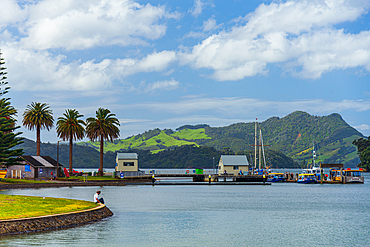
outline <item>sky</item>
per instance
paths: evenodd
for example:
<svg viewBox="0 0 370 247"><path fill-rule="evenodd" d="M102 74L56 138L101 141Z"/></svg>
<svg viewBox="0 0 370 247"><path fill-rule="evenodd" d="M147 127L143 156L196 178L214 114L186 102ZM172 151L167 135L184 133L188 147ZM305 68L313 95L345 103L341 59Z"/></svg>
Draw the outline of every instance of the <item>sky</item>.
<svg viewBox="0 0 370 247"><path fill-rule="evenodd" d="M185 124L207 124L213 127L220 127L241 122L263 121L271 117L283 117L295 111L304 111L316 116L325 116L338 112L347 123L366 136L370 135L370 3L366 0L315 0L305 1L229 0L180 0L176 1L154 0L0 0L0 47L7 71L10 91L7 95L18 112L18 125L22 124L22 115L27 106L34 102L48 103L56 121L68 109L75 109L86 118L93 117L99 107L108 108L120 121L120 138L123 139L156 128L173 130ZM55 127L41 132L41 141L55 143L58 139ZM35 141L36 132L21 127L22 136Z"/></svg>

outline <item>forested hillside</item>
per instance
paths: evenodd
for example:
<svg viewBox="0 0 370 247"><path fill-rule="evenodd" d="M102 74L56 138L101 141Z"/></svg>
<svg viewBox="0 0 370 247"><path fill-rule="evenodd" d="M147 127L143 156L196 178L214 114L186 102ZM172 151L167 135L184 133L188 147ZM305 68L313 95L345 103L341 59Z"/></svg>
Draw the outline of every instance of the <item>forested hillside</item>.
<svg viewBox="0 0 370 247"><path fill-rule="evenodd" d="M138 153L139 159L139 167L156 169L161 168L193 168L197 167L208 168L213 168L218 165L219 159L222 154L235 154L235 151L228 149L220 150L210 147L198 147L194 145L186 145L182 146L176 147L157 153L152 153L151 151L142 149L121 150L114 152L110 151L104 154L104 168L114 168L115 166L116 152L133 152ZM94 168L98 169L99 165L99 152L91 147L74 145L73 150L73 168ZM278 163L279 167L294 168L298 166L298 164L293 162L293 160L280 152L272 151L268 151L267 154L268 158L268 162L272 162L272 166L276 168ZM43 143L41 145L41 155L47 155L57 160L57 144ZM63 166L68 166L69 150L69 146L64 144L59 146L59 161ZM25 142L19 146L19 147L24 149L25 155L36 155L36 142L26 139ZM251 161L249 153L245 152L249 161ZM244 154L243 152L239 152L239 154Z"/></svg>
<svg viewBox="0 0 370 247"><path fill-rule="evenodd" d="M280 151L299 163L311 161L312 147L315 142L318 148L318 160L325 163L345 163L346 166L356 166L360 161L352 141L364 136L362 134L347 124L339 114L332 114L328 116L313 116L305 112L297 111L282 118L272 117L262 122L258 122L258 126L262 131L264 144L271 146L264 148L267 150L273 150ZM187 145L204 146L212 147L219 151L228 148L236 152L242 151L244 152L253 150L255 127L255 122L250 123L238 123L223 127L211 127L205 124L192 126L193 125L185 125L178 128L174 131L169 129L162 130L158 129L150 130L142 134L134 136L122 140L117 140L113 143L106 143L105 150L111 151L137 149L148 150L154 153L166 150L170 148ZM98 144L90 142L78 143L80 145L98 148Z"/></svg>

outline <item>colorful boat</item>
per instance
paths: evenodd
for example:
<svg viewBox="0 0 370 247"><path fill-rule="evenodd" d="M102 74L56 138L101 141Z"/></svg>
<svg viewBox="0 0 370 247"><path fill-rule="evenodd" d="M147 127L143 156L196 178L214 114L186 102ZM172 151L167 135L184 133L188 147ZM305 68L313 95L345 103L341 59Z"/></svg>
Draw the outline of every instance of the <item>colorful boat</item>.
<svg viewBox="0 0 370 247"><path fill-rule="evenodd" d="M6 178L5 177L7 173L7 170L0 170L0 179Z"/></svg>
<svg viewBox="0 0 370 247"><path fill-rule="evenodd" d="M303 184L312 183L317 183L317 179L315 175L316 174L303 173L301 174L299 174L298 178L297 183L305 183Z"/></svg>
<svg viewBox="0 0 370 247"><path fill-rule="evenodd" d="M334 181L346 183L364 183L364 178L362 174L363 170L362 168L358 169L345 168L347 169L339 170L330 169L331 176L333 180Z"/></svg>
<svg viewBox="0 0 370 247"><path fill-rule="evenodd" d="M285 181L285 178L284 173L269 173L268 175L267 182L281 182Z"/></svg>

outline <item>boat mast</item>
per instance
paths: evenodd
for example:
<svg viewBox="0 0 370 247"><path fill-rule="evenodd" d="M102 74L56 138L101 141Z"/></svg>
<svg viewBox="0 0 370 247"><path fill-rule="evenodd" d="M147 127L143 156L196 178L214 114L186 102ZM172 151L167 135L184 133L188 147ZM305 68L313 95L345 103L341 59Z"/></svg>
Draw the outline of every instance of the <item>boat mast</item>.
<svg viewBox="0 0 370 247"><path fill-rule="evenodd" d="M255 126L255 146L254 144L255 148L255 153L254 157L255 155L255 159L254 166L255 164L254 168L256 169L257 161L257 119L256 117Z"/></svg>
<svg viewBox="0 0 370 247"><path fill-rule="evenodd" d="M260 135L259 138L260 136L259 141L259 169L261 169L261 159L262 161L261 156L262 151L261 153L262 146L261 137L261 133Z"/></svg>
<svg viewBox="0 0 370 247"><path fill-rule="evenodd" d="M260 136L261 144L263 159L264 163L264 167L266 170L266 162L264 150L263 146L264 146L263 142L262 131L260 128Z"/></svg>
<svg viewBox="0 0 370 247"><path fill-rule="evenodd" d="M313 166L311 167L315 167L315 163L316 153L314 144L314 140L313 142Z"/></svg>

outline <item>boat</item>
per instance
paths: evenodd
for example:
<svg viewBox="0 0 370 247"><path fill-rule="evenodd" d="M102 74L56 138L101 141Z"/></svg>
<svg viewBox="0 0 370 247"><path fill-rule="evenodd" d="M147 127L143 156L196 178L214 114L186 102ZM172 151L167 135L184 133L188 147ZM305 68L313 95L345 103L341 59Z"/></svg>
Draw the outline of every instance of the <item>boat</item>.
<svg viewBox="0 0 370 247"><path fill-rule="evenodd" d="M7 170L0 170L0 179L6 178L5 177L7 174Z"/></svg>
<svg viewBox="0 0 370 247"><path fill-rule="evenodd" d="M362 168L358 169L355 169L347 168L345 169L340 170L336 169L330 169L331 176L333 180L334 181L346 183L364 183L364 178L362 174L363 170Z"/></svg>
<svg viewBox="0 0 370 247"><path fill-rule="evenodd" d="M267 175L267 168L268 170L271 166L270 164L269 168L266 164L266 159L264 150L264 146L271 146L269 145L264 145L263 140L262 134L262 130L260 128L259 131L259 138L257 138L258 128L257 119L256 117L255 128L255 136L254 141L255 139L255 144L250 146L254 146L254 160L255 158L253 172L256 175L263 175L263 176ZM259 153L258 151L259 156L258 160L259 162L258 169L257 166L257 147L259 147ZM263 160L263 164L262 162Z"/></svg>
<svg viewBox="0 0 370 247"><path fill-rule="evenodd" d="M275 173L273 172L268 174L267 182L281 182L285 181L285 178L284 173Z"/></svg>
<svg viewBox="0 0 370 247"><path fill-rule="evenodd" d="M321 180L321 170L320 166L316 162L316 156L315 143L313 142L312 160L312 164L310 168L303 169L302 173L305 174L313 174L315 175L317 180Z"/></svg>
<svg viewBox="0 0 370 247"><path fill-rule="evenodd" d="M315 175L316 174L309 173L301 173L303 174L299 174L298 178L297 183L302 183L306 184L311 183L317 183L317 179Z"/></svg>

